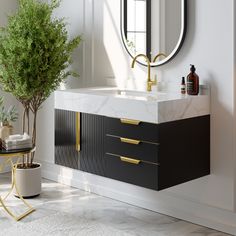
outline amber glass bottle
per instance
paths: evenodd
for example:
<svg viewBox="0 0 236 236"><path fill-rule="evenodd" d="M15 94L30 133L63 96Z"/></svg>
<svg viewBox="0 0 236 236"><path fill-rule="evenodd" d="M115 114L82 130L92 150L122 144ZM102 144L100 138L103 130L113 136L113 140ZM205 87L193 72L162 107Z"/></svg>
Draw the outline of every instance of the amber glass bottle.
<svg viewBox="0 0 236 236"><path fill-rule="evenodd" d="M195 73L196 69L194 65L191 65L190 73L187 77L187 94L192 95L198 95L199 91L199 78L197 74Z"/></svg>

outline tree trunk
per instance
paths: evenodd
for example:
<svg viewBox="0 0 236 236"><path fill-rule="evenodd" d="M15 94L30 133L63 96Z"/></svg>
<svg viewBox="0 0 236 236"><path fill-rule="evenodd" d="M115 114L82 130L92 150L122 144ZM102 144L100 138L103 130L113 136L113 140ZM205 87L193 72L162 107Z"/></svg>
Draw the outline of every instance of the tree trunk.
<svg viewBox="0 0 236 236"><path fill-rule="evenodd" d="M42 101L41 96L37 97L37 95L34 99L30 100L20 100L24 108L23 116L23 120L22 127L23 133L26 132L27 132L30 137L31 135L32 141L32 143L33 149L36 145L36 141L37 115L39 108L43 100ZM22 162L22 166L25 167L31 167L33 164L34 159L35 155L35 152L32 153L28 154L27 153L26 157L27 158L23 157ZM32 113L33 119L32 130L30 130L30 110ZM31 132L29 131L32 131L32 135L30 134Z"/></svg>
<svg viewBox="0 0 236 236"><path fill-rule="evenodd" d="M33 112L33 125L32 138L32 142L34 148L36 145L36 137L37 121L37 110ZM32 165L34 160L35 154L35 152L34 152L32 153L31 154L31 165Z"/></svg>

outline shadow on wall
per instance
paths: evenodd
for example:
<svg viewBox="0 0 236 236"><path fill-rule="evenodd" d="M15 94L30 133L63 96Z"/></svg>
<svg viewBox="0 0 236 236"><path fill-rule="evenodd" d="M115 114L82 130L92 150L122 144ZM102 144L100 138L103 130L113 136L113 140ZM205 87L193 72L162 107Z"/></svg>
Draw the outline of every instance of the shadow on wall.
<svg viewBox="0 0 236 236"><path fill-rule="evenodd" d="M214 131L218 130L218 133L224 134L226 130L225 130L227 127L221 124L228 124L232 123L233 119L232 113L230 110L226 110L225 106L220 100L219 93L220 89L216 84L214 81L214 75L210 75L207 81L211 81L211 136L211 147L212 147L214 143L214 148L215 149L211 148L211 157L214 157L214 162L212 161L211 169L211 173L214 174L220 174L220 170L222 169L222 165L220 165L221 161L225 161L223 160L226 154L224 151L225 150L229 149L229 146L233 147L233 138L232 138L228 135L229 136L219 135L214 135ZM232 131L230 130L226 131L230 133ZM233 166L231 166L232 170L233 172ZM228 129L231 129L230 126ZM232 126L233 128L233 123ZM226 145L224 146L221 145Z"/></svg>
<svg viewBox="0 0 236 236"><path fill-rule="evenodd" d="M108 78L113 78L113 84L122 87L130 87L133 89L139 89L137 82L134 78L136 77L133 70L131 70L131 64L129 56L124 46L121 38L120 25L120 0L117 4L119 5L118 11L113 12L110 5L109 6L108 0L104 0L104 3L102 7L101 12L103 12L103 28L102 26L103 34L103 41L101 49L106 59L107 60L103 61L104 65L109 65L109 69L110 73ZM142 67L141 69L145 76L146 72L146 68ZM137 81L142 82L143 81Z"/></svg>
<svg viewBox="0 0 236 236"><path fill-rule="evenodd" d="M93 26L91 26L95 29L92 29L93 32L91 36L92 38L92 42L91 42L93 49L93 57L92 59L93 61L91 65L93 71L92 73L94 77L91 85L93 86L106 84L106 81L102 81L105 79L111 79L115 77L114 67L113 62L114 64L114 57L112 61L112 58L110 56L109 49L107 50L106 46L105 37L107 36L105 30L106 32L106 24L110 24L107 21L112 22L112 27L109 27L109 31L111 31L115 28L112 15L109 15L109 18L105 16L105 12L108 12L108 10L106 2L104 0L104 4L98 3L97 4L94 0L93 3L94 10L96 6L96 12L92 11ZM110 39L110 44L114 46L112 47L115 48L114 43L112 39ZM111 33L108 37L110 36L110 38L112 34ZM96 18L99 16L99 20ZM105 76L105 78L101 77ZM99 15L98 14L97 12L99 12ZM100 26L99 24L100 21ZM96 78L99 77L101 78Z"/></svg>

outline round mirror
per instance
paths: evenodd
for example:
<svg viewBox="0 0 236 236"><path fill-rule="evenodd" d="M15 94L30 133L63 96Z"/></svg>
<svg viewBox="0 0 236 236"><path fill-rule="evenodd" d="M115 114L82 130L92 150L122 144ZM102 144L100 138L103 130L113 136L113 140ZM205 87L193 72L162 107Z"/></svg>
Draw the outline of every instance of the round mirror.
<svg viewBox="0 0 236 236"><path fill-rule="evenodd" d="M171 60L175 56L182 46L186 31L186 26L187 6L186 0L121 0L121 29L123 42L126 49L132 58L133 58L139 54L146 54L151 63L151 66L159 66L164 64ZM139 57L138 62L143 65L147 65L147 63L143 57Z"/></svg>

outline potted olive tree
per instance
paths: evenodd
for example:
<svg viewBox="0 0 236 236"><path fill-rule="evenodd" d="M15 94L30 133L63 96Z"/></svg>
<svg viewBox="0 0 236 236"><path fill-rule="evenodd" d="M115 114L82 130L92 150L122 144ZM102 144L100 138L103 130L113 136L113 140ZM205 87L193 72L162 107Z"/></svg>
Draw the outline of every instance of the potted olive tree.
<svg viewBox="0 0 236 236"><path fill-rule="evenodd" d="M69 68L71 62L71 53L79 44L81 40L80 35L69 41L64 19L53 17L53 12L59 5L59 0L51 0L51 4L35 0L19 0L19 8L15 15L9 17L7 26L0 29L0 83L3 90L14 95L18 101L22 104L24 109L23 116L23 123L22 128L24 132L31 134L33 146L36 146L36 124L38 111L43 103L49 96L69 75L76 76ZM34 162L34 152L30 155L26 156L18 166L17 179L23 186L19 186L20 191L23 196L28 197L37 195L41 192L40 164ZM38 186L33 190L34 186Z"/></svg>

